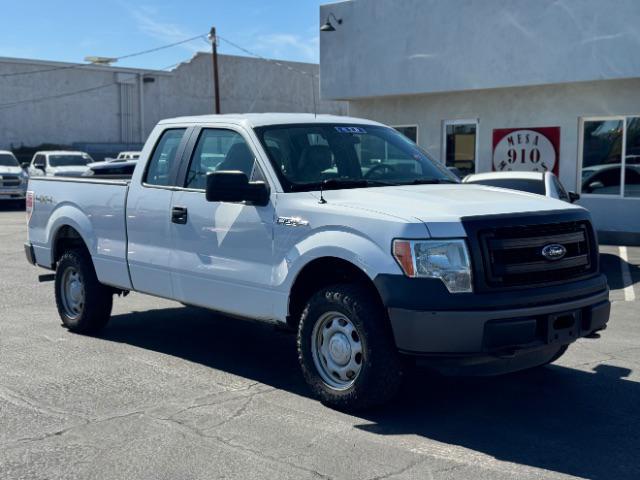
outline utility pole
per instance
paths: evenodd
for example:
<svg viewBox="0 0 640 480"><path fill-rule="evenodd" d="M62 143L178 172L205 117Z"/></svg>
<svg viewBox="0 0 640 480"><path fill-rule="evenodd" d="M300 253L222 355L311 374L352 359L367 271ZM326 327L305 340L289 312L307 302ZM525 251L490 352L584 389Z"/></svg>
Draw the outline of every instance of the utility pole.
<svg viewBox="0 0 640 480"><path fill-rule="evenodd" d="M208 36L211 42L212 46L212 57L213 79L213 86L215 113L220 115L220 104L219 91L218 70L217 45L216 31L215 27L212 27Z"/></svg>

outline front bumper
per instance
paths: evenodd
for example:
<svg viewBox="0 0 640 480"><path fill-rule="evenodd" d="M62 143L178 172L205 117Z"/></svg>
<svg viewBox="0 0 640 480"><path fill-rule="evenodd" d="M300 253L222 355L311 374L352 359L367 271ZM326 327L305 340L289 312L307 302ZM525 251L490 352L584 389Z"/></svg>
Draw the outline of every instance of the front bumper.
<svg viewBox="0 0 640 480"><path fill-rule="evenodd" d="M569 344L579 338L604 329L609 318L610 308L606 278L600 275L591 279L554 287L554 293L539 289L496 294L465 294L464 298L447 293L438 300L433 297L433 292L424 292L419 302L414 300L412 308L402 305L402 291L393 286L393 278L375 279L383 300L387 307L396 344L403 353L438 356L509 356L522 352ZM429 308L429 304L438 305L442 308ZM405 282L400 276L395 276L400 283ZM436 283L428 283L429 287L435 287Z"/></svg>

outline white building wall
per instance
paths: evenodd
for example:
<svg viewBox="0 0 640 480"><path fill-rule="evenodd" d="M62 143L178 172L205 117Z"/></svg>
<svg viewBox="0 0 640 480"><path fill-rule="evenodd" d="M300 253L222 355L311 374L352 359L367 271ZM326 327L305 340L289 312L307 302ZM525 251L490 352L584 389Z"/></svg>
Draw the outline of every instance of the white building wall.
<svg viewBox="0 0 640 480"><path fill-rule="evenodd" d="M209 114L214 111L211 54L200 53L170 72L106 67L71 68L73 64L14 59L0 59L0 148L16 147L21 145L36 146L45 143L69 145L75 142L96 143L142 143L155 124L163 118L186 115ZM252 58L226 55L219 55L221 113L255 112L314 112L314 98L319 99L318 65L293 62L275 62ZM318 113L346 114L346 104L342 102L317 101ZM1 76L10 72L41 71L29 75ZM15 102L58 96L41 101L26 102L11 106ZM64 95L82 90L91 90L77 95ZM142 75L154 81L140 83ZM144 96L140 103L140 90Z"/></svg>
<svg viewBox="0 0 640 480"><path fill-rule="evenodd" d="M640 36L638 32L640 0L352 0L322 6L320 12L322 22L331 13L343 20L335 31L321 33L320 60L322 72L321 91L324 99L350 99L384 95L398 95L560 83L567 82L640 77Z"/></svg>
<svg viewBox="0 0 640 480"><path fill-rule="evenodd" d="M492 129L503 128L550 127L557 126L561 127L559 179L571 190L577 190L578 169L579 117L622 115L640 115L640 79L628 79L529 87L470 91L462 92L358 99L350 102L350 115L374 119L390 125L418 124L418 142L437 159L442 159L443 122L447 120L478 118L478 171L492 171ZM590 209L598 229L606 231L619 231L640 233L640 198L620 198L584 197L579 203Z"/></svg>

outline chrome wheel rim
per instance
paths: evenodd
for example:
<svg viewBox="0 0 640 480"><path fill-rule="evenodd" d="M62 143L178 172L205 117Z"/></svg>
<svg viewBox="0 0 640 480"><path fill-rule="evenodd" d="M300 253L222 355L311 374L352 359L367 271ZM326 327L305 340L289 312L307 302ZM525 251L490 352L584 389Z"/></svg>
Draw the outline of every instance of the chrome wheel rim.
<svg viewBox="0 0 640 480"><path fill-rule="evenodd" d="M77 269L70 267L64 271L61 286L61 295L62 305L66 315L72 319L77 319L82 313L85 301L85 291L83 282L80 274Z"/></svg>
<svg viewBox="0 0 640 480"><path fill-rule="evenodd" d="M355 383L361 371L363 362L363 349L361 336L354 325L344 314L337 312L327 312L318 319L314 327L312 335L312 356L317 370L325 384L334 389L343 390L348 388Z"/></svg>

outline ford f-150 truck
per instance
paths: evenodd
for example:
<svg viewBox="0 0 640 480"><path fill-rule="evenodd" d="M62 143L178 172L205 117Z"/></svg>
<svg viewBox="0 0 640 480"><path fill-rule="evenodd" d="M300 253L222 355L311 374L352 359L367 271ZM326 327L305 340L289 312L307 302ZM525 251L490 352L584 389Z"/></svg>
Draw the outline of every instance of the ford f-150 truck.
<svg viewBox="0 0 640 480"><path fill-rule="evenodd" d="M297 330L298 356L306 382L323 402L339 408L361 408L384 402L396 393L408 362L416 359L442 371L493 374L540 366L554 361L579 337L594 336L607 325L610 308L606 278L599 272L598 244L587 210L552 198L498 188L461 184L445 167L400 133L379 123L361 119L309 114L253 114L187 117L161 121L151 133L130 181L47 177L31 178L27 198L29 237L24 249L30 262L55 272L55 297L62 322L70 331L94 334L108 322L114 294L136 291L240 317L276 323Z"/></svg>

